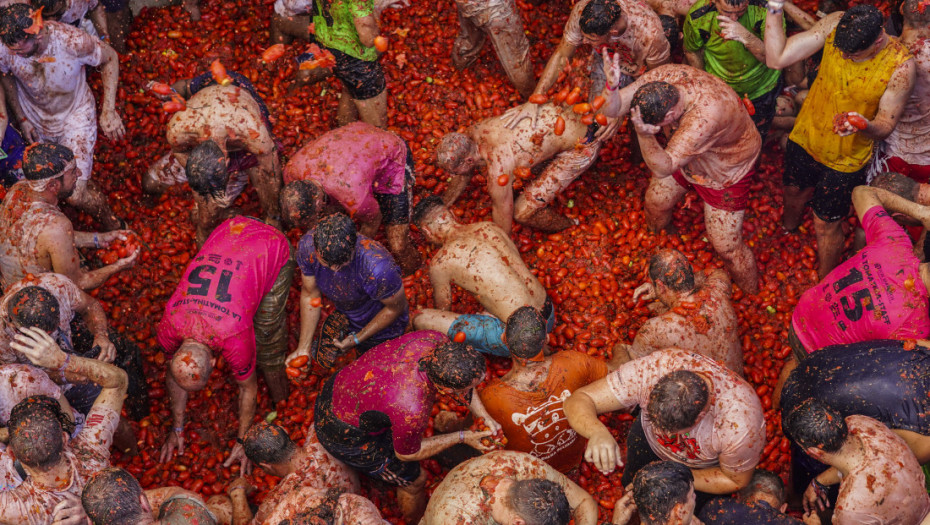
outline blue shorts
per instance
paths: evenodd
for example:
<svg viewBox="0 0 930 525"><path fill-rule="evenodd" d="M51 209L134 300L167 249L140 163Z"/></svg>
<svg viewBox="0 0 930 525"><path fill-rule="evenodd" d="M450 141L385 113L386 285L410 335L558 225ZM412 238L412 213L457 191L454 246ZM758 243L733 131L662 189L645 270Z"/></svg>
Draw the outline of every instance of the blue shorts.
<svg viewBox="0 0 930 525"><path fill-rule="evenodd" d="M23 154L25 150L26 144L19 132L9 123L0 146L7 157L0 159L0 182L5 187L9 187L23 178L23 173L21 167Z"/></svg>
<svg viewBox="0 0 930 525"><path fill-rule="evenodd" d="M491 315L469 314L463 314L454 321L448 331L448 337L452 340L457 332L463 332L466 337L466 343L472 346L479 352L502 357L510 357L510 353L503 341L506 323ZM547 319L546 328L547 333L551 333L555 324L555 312L551 302L548 297L541 313Z"/></svg>

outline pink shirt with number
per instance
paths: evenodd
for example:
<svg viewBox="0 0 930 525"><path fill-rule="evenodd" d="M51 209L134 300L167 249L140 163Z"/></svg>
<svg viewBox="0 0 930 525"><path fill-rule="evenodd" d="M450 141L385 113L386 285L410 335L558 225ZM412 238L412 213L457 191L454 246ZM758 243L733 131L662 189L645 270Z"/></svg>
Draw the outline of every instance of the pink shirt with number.
<svg viewBox="0 0 930 525"><path fill-rule="evenodd" d="M881 339L924 339L930 336L930 316L928 312L928 292L920 277L919 270L920 262L914 254L911 240L903 228L893 220L881 206L875 206L866 211L861 222L866 234L867 246L835 269L820 283L806 291L801 297L793 313L792 325L800 341L809 353L830 345Z"/></svg>
<svg viewBox="0 0 930 525"><path fill-rule="evenodd" d="M759 462L766 438L764 417L761 403L752 386L733 372L706 356L674 348L654 352L644 357L630 361L606 376L608 387L624 409L631 409L638 404L641 408L642 426L651 449L662 459L679 462L695 470L718 466L732 472L752 471ZM710 379L714 387L710 407L693 428L683 434L662 434L653 426L646 409L651 391L659 380L669 373L683 370L692 371Z"/></svg>
<svg viewBox="0 0 930 525"><path fill-rule="evenodd" d="M171 357L184 340L189 338L206 345L223 356L237 380L244 381L253 374L256 362L256 349L253 318L264 295L270 291L280 271L290 258L290 248L286 237L276 229L254 219L243 217L237 217L224 222L214 230L185 271L176 290L166 305L166 312L158 327L157 339Z"/></svg>
<svg viewBox="0 0 930 525"><path fill-rule="evenodd" d="M326 194L340 203L350 215L374 213L379 208L373 194L399 194L403 191L407 153L407 146L403 139L394 134L362 122L356 122L329 131L306 145L292 157L283 170L284 184L300 180L309 180L320 184Z"/></svg>

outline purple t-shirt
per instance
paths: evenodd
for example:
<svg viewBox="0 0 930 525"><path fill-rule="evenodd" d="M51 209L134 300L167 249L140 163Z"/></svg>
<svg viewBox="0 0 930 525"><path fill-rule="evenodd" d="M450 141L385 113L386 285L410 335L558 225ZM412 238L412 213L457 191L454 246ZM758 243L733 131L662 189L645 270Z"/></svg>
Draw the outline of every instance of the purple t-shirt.
<svg viewBox="0 0 930 525"><path fill-rule="evenodd" d="M448 340L444 334L434 331L416 331L378 345L338 372L334 380L332 400L334 413L341 421L359 427L361 414L370 411L380 411L390 419L393 444L396 452L407 455L419 452L422 435L427 426L437 391L424 372L419 370L418 361Z"/></svg>
<svg viewBox="0 0 930 525"><path fill-rule="evenodd" d="M387 250L379 243L362 235L358 235L354 257L346 266L335 272L319 263L316 257L312 231L300 238L297 261L303 275L315 277L317 286L321 293L334 303L338 311L346 315L353 331L361 330L384 306L381 301L391 297L403 288L403 282L399 268ZM374 336L379 341L399 336L404 333L409 315L406 310L390 325Z"/></svg>

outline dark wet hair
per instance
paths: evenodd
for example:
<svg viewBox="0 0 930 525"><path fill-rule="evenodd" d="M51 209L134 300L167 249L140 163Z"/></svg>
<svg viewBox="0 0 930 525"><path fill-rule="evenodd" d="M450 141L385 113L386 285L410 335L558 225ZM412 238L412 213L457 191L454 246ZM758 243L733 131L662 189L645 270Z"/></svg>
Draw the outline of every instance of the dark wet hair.
<svg viewBox="0 0 930 525"><path fill-rule="evenodd" d="M411 216L411 222L417 226L422 227L424 219L429 212L436 208L445 206L441 197L433 195L425 198L419 201L417 205L415 206Z"/></svg>
<svg viewBox="0 0 930 525"><path fill-rule="evenodd" d="M343 492L335 488L329 488L324 499L320 503L313 507L304 511L299 512L293 517L281 521L276 525L331 525L335 523L336 513L336 508L338 505L338 501Z"/></svg>
<svg viewBox="0 0 930 525"><path fill-rule="evenodd" d="M538 310L529 306L523 306L512 313L507 320L505 330L506 344L512 356L526 359L536 356L543 348L546 342L546 321Z"/></svg>
<svg viewBox="0 0 930 525"><path fill-rule="evenodd" d="M785 488L784 482L778 475L770 471L762 469L755 469L749 485L739 491L739 499L745 503L749 502L755 496L759 494L771 495L780 505L786 501Z"/></svg>
<svg viewBox="0 0 930 525"><path fill-rule="evenodd" d="M618 3L614 0L592 0L583 9L581 13L579 23L581 31L586 34L593 35L602 36L606 34L622 15L622 11Z"/></svg>
<svg viewBox="0 0 930 525"><path fill-rule="evenodd" d="M327 265L338 266L350 261L354 254L357 237L357 232L355 224L346 214L336 213L327 216L320 220L313 234L314 245L316 253Z"/></svg>
<svg viewBox="0 0 930 525"><path fill-rule="evenodd" d="M74 158L72 150L66 146L52 143L35 143L27 147L23 155L22 166L24 176L28 180L43 180L53 178L61 175L65 168Z"/></svg>
<svg viewBox="0 0 930 525"><path fill-rule="evenodd" d="M784 433L803 449L816 448L831 453L838 451L846 440L848 435L848 429L842 414L821 400L810 398L801 403L784 418Z"/></svg>
<svg viewBox="0 0 930 525"><path fill-rule="evenodd" d="M420 369L425 372L432 383L438 386L458 390L464 389L486 374L486 365L485 358L471 346L464 343L447 342L439 346L429 355L420 359L418 365Z"/></svg>
<svg viewBox="0 0 930 525"><path fill-rule="evenodd" d="M13 407L9 421L10 447L16 457L22 464L44 472L61 460L65 445L62 433L71 433L74 429L74 424L62 411L58 401L48 396L40 395L26 398Z"/></svg>
<svg viewBox="0 0 930 525"><path fill-rule="evenodd" d="M930 8L925 4L925 0L903 0L902 7L902 11L903 19L911 25L917 27L925 27L930 25Z"/></svg>
<svg viewBox="0 0 930 525"><path fill-rule="evenodd" d="M661 282L673 292L691 292L695 286L693 270L691 264L683 254L676 250L662 250L657 252L650 258L649 267L649 276L653 281Z"/></svg>
<svg viewBox="0 0 930 525"><path fill-rule="evenodd" d="M320 196L321 190L317 185L310 181L299 180L287 184L282 190L279 198L282 211L288 209L297 211L299 216L297 217L298 224L291 224L291 226L299 226L310 223L316 220L320 212L317 206L317 201ZM285 221L290 222L292 217L286 212L283 216Z"/></svg>
<svg viewBox="0 0 930 525"><path fill-rule="evenodd" d="M820 0L818 3L818 11L819 11L825 14L829 14L838 11L844 11L848 6L848 0Z"/></svg>
<svg viewBox="0 0 930 525"><path fill-rule="evenodd" d="M690 469L683 464L672 461L656 461L648 464L638 471L633 480L633 498L642 521L644 525L658 525L667 523L675 506L686 503L693 484L693 475Z"/></svg>
<svg viewBox="0 0 930 525"><path fill-rule="evenodd" d="M12 46L24 40L31 35L24 31L33 25L33 21L31 17L33 10L28 4L16 3L0 8L0 41L7 46Z"/></svg>
<svg viewBox="0 0 930 525"><path fill-rule="evenodd" d="M45 289L37 286L27 286L14 293L7 304L8 315L17 325L27 328L38 328L52 334L59 326L60 320L60 305L56 297Z"/></svg>
<svg viewBox="0 0 930 525"><path fill-rule="evenodd" d="M256 464L264 463L269 465L282 464L288 461L297 450L296 446L289 436L286 430L280 426L262 421L253 425L248 430L243 440L243 446L245 453L249 460Z"/></svg>
<svg viewBox="0 0 930 525"><path fill-rule="evenodd" d="M674 16L668 15L658 15L665 35L670 45L671 50L677 49L681 43L681 31L677 20Z"/></svg>
<svg viewBox="0 0 930 525"><path fill-rule="evenodd" d="M571 519L571 509L563 489L560 485L552 481L544 479L528 479L514 482L507 496L508 506L529 525L567 525Z"/></svg>
<svg viewBox="0 0 930 525"><path fill-rule="evenodd" d="M662 377L653 388L650 394L646 410L649 417L657 428L665 432L676 432L693 427L697 422L698 417L709 401L709 390L705 381L701 376L694 372L686 370L679 370L668 374Z"/></svg>
<svg viewBox="0 0 930 525"><path fill-rule="evenodd" d="M94 474L84 487L81 497L83 508L94 525L124 525L141 519L148 513L143 509L140 498L144 492L138 481L128 472L120 468L108 468Z"/></svg>
<svg viewBox="0 0 930 525"><path fill-rule="evenodd" d="M869 184L870 186L883 189L913 202L916 202L920 187L918 182L900 173L894 172L887 172L877 175Z"/></svg>
<svg viewBox="0 0 930 525"><path fill-rule="evenodd" d="M225 154L216 142L209 139L197 145L190 153L185 170L189 185L194 192L203 197L219 198L225 195L229 177L227 161Z"/></svg>
<svg viewBox="0 0 930 525"><path fill-rule="evenodd" d="M861 52L874 44L882 32L884 21L882 13L872 5L860 4L851 8L844 13L835 30L834 46L842 52L851 54Z"/></svg>
<svg viewBox="0 0 930 525"><path fill-rule="evenodd" d="M631 106L639 108L643 122L650 125L656 125L663 121L670 110L678 103L680 96L677 88L668 83L659 81L647 83L638 88L633 97Z"/></svg>

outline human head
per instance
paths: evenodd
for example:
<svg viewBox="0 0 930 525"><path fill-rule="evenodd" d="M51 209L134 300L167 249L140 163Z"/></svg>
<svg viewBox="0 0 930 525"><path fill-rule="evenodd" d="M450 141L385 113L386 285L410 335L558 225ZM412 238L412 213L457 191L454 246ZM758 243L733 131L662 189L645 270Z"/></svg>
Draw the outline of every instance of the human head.
<svg viewBox="0 0 930 525"><path fill-rule="evenodd" d="M84 487L81 497L82 504L93 525L120 525L140 521L151 514L151 508L142 488L137 480L128 472L120 468L108 468L94 474Z"/></svg>
<svg viewBox="0 0 930 525"><path fill-rule="evenodd" d="M313 232L314 247L317 258L323 265L333 270L340 269L351 261L354 255L357 238L356 226L346 214L336 213L327 216L320 220Z"/></svg>
<svg viewBox="0 0 930 525"><path fill-rule="evenodd" d="M785 417L784 425L784 431L787 436L816 459L820 459L824 453L836 453L846 441L848 434L848 430L845 420L839 412L821 400L810 398L801 403Z"/></svg>
<svg viewBox="0 0 930 525"><path fill-rule="evenodd" d="M310 181L299 180L289 183L282 190L279 198L283 220L288 227L296 227L302 231L307 231L315 227L318 219L322 202L323 193L319 186Z"/></svg>
<svg viewBox="0 0 930 525"><path fill-rule="evenodd" d="M764 501L769 504L772 508L784 512L786 505L785 487L781 478L773 472L762 469L756 469L753 473L750 483L745 487L739 491L739 498L744 504L753 505L759 501Z"/></svg>
<svg viewBox="0 0 930 525"><path fill-rule="evenodd" d="M296 446L289 436L286 430L277 425L262 421L253 425L248 430L243 440L243 447L246 455L252 463L257 464L270 473L280 476L279 472L283 472L288 462L297 450Z"/></svg>
<svg viewBox="0 0 930 525"><path fill-rule="evenodd" d="M425 372L430 381L436 386L456 390L464 390L472 387L478 383L484 378L486 371L486 363L484 357L472 347L463 343L447 342L439 346L429 355L420 359L419 364L420 370Z"/></svg>
<svg viewBox="0 0 930 525"><path fill-rule="evenodd" d="M53 191L58 199L66 199L71 196L75 188L78 175L78 169L75 162L73 153L67 146L51 143L36 143L27 147L23 155L22 166L24 177L35 190L41 192L47 190Z"/></svg>
<svg viewBox="0 0 930 525"><path fill-rule="evenodd" d="M635 476L633 482L633 498L644 525L664 525L668 523L679 523L686 525L690 522L693 515L695 500L693 485L693 475L688 467L673 461L655 461L644 466Z"/></svg>
<svg viewBox="0 0 930 525"><path fill-rule="evenodd" d="M208 139L199 144L190 151L185 170L189 185L193 192L203 197L221 198L225 195L229 177L226 154L215 141Z"/></svg>
<svg viewBox="0 0 930 525"><path fill-rule="evenodd" d="M475 169L478 163L477 146L475 142L467 136L461 133L453 132L445 135L441 140L437 148L436 154L438 167L450 173L457 175L468 175Z"/></svg>
<svg viewBox="0 0 930 525"><path fill-rule="evenodd" d="M656 384L651 391L646 409L647 414L657 429L666 433L677 433L686 431L694 426L705 409L709 400L709 389L705 380L695 372L684 370L679 370L663 376Z"/></svg>
<svg viewBox="0 0 930 525"><path fill-rule="evenodd" d="M547 335L546 330L546 321L538 310L530 306L523 306L514 311L507 319L505 331L506 344L513 358L530 359L539 355L545 347Z"/></svg>
<svg viewBox="0 0 930 525"><path fill-rule="evenodd" d="M202 505L191 505L186 498L177 498L166 502L161 505L160 511L158 517L159 523L167 525L188 525L192 524L203 525L218 525L218 521L211 511Z"/></svg>
<svg viewBox="0 0 930 525"><path fill-rule="evenodd" d="M172 377L181 388L188 392L194 392L203 389L207 384L213 368L214 362L210 349L202 343L187 339L182 344L171 360L169 366L169 371Z"/></svg>
<svg viewBox="0 0 930 525"><path fill-rule="evenodd" d="M13 294L7 304L7 314L15 327L38 328L50 334L58 329L60 321L60 304L55 296L43 288L36 286L26 286Z"/></svg>
<svg viewBox="0 0 930 525"><path fill-rule="evenodd" d="M904 20L907 24L913 27L926 27L930 26L930 6L925 5L925 0L904 0L901 5L900 10Z"/></svg>
<svg viewBox="0 0 930 525"><path fill-rule="evenodd" d="M665 82L656 81L647 83L638 88L632 99L632 107L638 108L644 123L652 125L663 125L680 117L680 113L674 111L681 97L677 88Z"/></svg>
<svg viewBox="0 0 930 525"><path fill-rule="evenodd" d="M657 251L650 259L649 266L649 274L660 300L669 304L676 296L690 293L694 290L695 284L692 266L685 256L679 251L670 249Z"/></svg>
<svg viewBox="0 0 930 525"><path fill-rule="evenodd" d="M602 40L602 37L606 36L611 29L625 29L625 24L622 18L623 13L619 3L613 0L592 0L582 10L579 21L579 25L582 32L593 40ZM618 28L619 25L623 25L624 27Z"/></svg>
<svg viewBox="0 0 930 525"><path fill-rule="evenodd" d="M854 60L868 58L867 56L860 56L877 42L883 31L884 18L881 12L873 6L865 4L859 4L846 11L843 15L835 30L834 45L846 58Z"/></svg>
<svg viewBox="0 0 930 525"><path fill-rule="evenodd" d="M335 488L329 488L326 492L325 496L319 500L312 507L300 511L294 516L281 521L278 525L333 525L336 521L336 511L342 491Z"/></svg>
<svg viewBox="0 0 930 525"><path fill-rule="evenodd" d="M39 472L46 472L62 460L65 443L70 432L74 430L74 423L63 413L57 400L47 396L41 395L27 397L12 408L8 426L10 435L9 446L16 458L28 469Z"/></svg>
<svg viewBox="0 0 930 525"><path fill-rule="evenodd" d="M749 4L749 0L713 0L714 5L718 13L718 16L722 15L735 21L739 19L746 11Z"/></svg>
<svg viewBox="0 0 930 525"><path fill-rule="evenodd" d="M411 222L419 228L430 243L437 244L441 244L442 240L433 229L434 221L445 214L448 210L439 196L429 196L419 201L417 205L415 206L411 216Z"/></svg>
<svg viewBox="0 0 930 525"><path fill-rule="evenodd" d="M33 25L33 8L27 4L21 3L15 3L0 8L0 41L14 53L20 56L32 56L38 49L38 37L25 31Z"/></svg>
<svg viewBox="0 0 930 525"><path fill-rule="evenodd" d="M669 43L671 49L674 50L680 46L681 42L681 31L679 27L677 19L673 16L669 15L658 15L665 35Z"/></svg>
<svg viewBox="0 0 930 525"><path fill-rule="evenodd" d="M888 191L915 203L920 189L920 184L913 179L897 172L886 172L878 175L870 182L870 186L882 189Z"/></svg>
<svg viewBox="0 0 930 525"><path fill-rule="evenodd" d="M849 3L845 0L820 0L818 4L818 16L824 16L831 13L839 11L844 11L847 7Z"/></svg>
<svg viewBox="0 0 930 525"><path fill-rule="evenodd" d="M546 479L529 479L527 480L512 480L502 500L503 505L509 509L513 516L511 525L567 525L571 519L571 509L562 487L556 483Z"/></svg>
<svg viewBox="0 0 930 525"><path fill-rule="evenodd" d="M65 12L68 6L68 2L65 0L31 0L30 3L34 9L42 8L42 15L44 19L58 21Z"/></svg>

